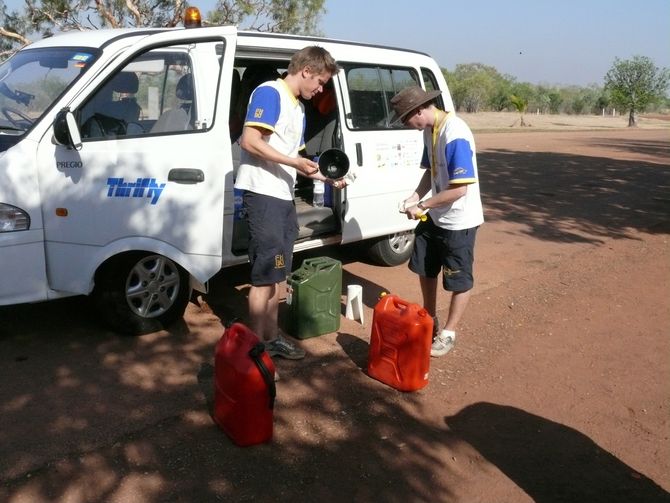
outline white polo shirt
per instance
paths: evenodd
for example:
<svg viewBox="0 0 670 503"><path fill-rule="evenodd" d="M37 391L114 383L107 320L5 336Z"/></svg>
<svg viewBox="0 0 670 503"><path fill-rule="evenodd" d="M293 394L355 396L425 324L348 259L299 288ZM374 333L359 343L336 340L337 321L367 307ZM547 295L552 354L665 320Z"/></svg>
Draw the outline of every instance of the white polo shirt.
<svg viewBox="0 0 670 503"><path fill-rule="evenodd" d="M305 114L303 105L289 89L282 78L275 81L265 82L255 89L250 98L244 125L265 128L273 133L262 137L276 150L290 157L296 157L300 149L304 147ZM241 154L241 162L235 179L235 188L246 190L286 200L294 200L294 186L297 174L295 168L282 164L261 159L242 149Z"/></svg>
<svg viewBox="0 0 670 503"><path fill-rule="evenodd" d="M439 227L450 230L462 230L479 226L484 222L483 211L480 195L477 164L474 139L470 129L462 119L450 113L441 126L434 146L432 129L424 130L424 140L425 148L422 162L422 166L432 170L432 190L434 195L452 184L467 184L467 190L466 194L449 205L430 209L429 212L434 223Z"/></svg>

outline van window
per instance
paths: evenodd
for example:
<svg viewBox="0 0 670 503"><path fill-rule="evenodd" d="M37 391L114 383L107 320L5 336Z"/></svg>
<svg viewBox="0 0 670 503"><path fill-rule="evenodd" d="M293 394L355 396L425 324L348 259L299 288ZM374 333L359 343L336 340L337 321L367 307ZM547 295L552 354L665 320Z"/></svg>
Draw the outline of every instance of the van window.
<svg viewBox="0 0 670 503"><path fill-rule="evenodd" d="M407 68L372 66L345 63L341 65L345 71L351 110L347 111L348 124L351 129L369 130L374 129L388 129L392 111L390 99L401 90L412 85L420 85L419 78L415 70L411 68Z"/></svg>
<svg viewBox="0 0 670 503"><path fill-rule="evenodd" d="M206 129L212 125L217 87L221 67L216 48L220 43L207 42L186 47L178 46L154 49L135 58L108 79L81 108L79 115L79 123L83 139L93 140L155 134L172 134ZM197 75L191 55L194 51L198 51L198 58L206 58L199 68L215 69L211 75ZM207 63L206 57L211 57L211 62ZM200 82L196 85L198 77Z"/></svg>
<svg viewBox="0 0 670 503"><path fill-rule="evenodd" d="M432 71L426 68L421 68L421 71L424 82L425 90L429 91L440 90L436 78ZM444 103L441 95L434 100L437 107L444 110Z"/></svg>
<svg viewBox="0 0 670 503"><path fill-rule="evenodd" d="M100 51L87 49L67 48L50 48L46 49L22 50L0 65L0 131L3 136L3 145L7 144L12 138L16 139L30 129L75 81L83 75L96 59Z"/></svg>

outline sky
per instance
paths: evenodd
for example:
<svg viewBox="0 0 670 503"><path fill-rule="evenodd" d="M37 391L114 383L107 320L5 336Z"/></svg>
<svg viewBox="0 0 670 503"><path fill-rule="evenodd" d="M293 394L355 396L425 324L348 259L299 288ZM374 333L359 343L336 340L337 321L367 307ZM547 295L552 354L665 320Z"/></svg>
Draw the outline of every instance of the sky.
<svg viewBox="0 0 670 503"><path fill-rule="evenodd" d="M494 67L501 73L513 76L519 81L536 84L585 86L591 84L602 85L604 77L616 58L629 59L636 55L648 56L659 67L670 68L670 0L459 0L325 0L326 13L322 16L319 28L326 37L413 49L430 54L440 66L451 71L460 63L480 63ZM215 7L216 0L190 0L190 4L199 7L204 14ZM22 8L24 0L4 0L9 9Z"/></svg>
<svg viewBox="0 0 670 503"><path fill-rule="evenodd" d="M404 47L428 53L444 68L452 70L460 63L480 63L494 67L500 72L534 84L576 85L603 84L603 78L617 57L628 60L635 55L648 56L659 67L670 68L670 0L464 0L326 0L327 12L319 26L326 36Z"/></svg>

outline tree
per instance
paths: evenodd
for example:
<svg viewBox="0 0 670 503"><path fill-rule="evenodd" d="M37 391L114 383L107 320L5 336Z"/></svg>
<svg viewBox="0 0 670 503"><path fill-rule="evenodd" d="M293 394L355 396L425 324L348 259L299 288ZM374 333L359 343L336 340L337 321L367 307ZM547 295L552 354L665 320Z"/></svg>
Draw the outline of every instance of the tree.
<svg viewBox="0 0 670 503"><path fill-rule="evenodd" d="M516 111L520 113L520 126L523 127L527 126L524 120L524 115L528 107L528 105L535 97L535 89L533 85L524 82L522 83L515 83L512 85L511 92L512 93L509 97L509 101Z"/></svg>
<svg viewBox="0 0 670 503"><path fill-rule="evenodd" d="M551 114L557 114L560 112L560 108L563 101L561 94L557 90L553 90L548 93L549 103L549 110Z"/></svg>
<svg viewBox="0 0 670 503"><path fill-rule="evenodd" d="M527 99L520 96L514 95L510 95L510 102L514 107L520 114L520 126L525 128L526 124L524 118L524 114L526 111L528 103Z"/></svg>
<svg viewBox="0 0 670 503"><path fill-rule="evenodd" d="M665 98L667 89L670 82L670 71L666 69L660 69L654 65L650 58L642 56L635 56L629 60L621 60L617 57L605 77L605 89L609 91L612 103L629 112L628 127L636 126L636 112L641 112L651 103Z"/></svg>
<svg viewBox="0 0 670 503"><path fill-rule="evenodd" d="M7 12L4 2L0 0L0 60L4 59L9 55L16 51L18 47L31 43L29 39L23 35L27 30L27 23L17 12Z"/></svg>
<svg viewBox="0 0 670 503"><path fill-rule="evenodd" d="M488 104L491 110L498 112L508 109L511 105L509 98L511 93L511 88L514 82L513 77L503 77L496 82L496 85L488 101Z"/></svg>
<svg viewBox="0 0 670 503"><path fill-rule="evenodd" d="M445 75L448 81L455 107L457 110L464 109L468 112L477 112L490 105L492 98L505 79L495 68L479 63L471 63L469 64L458 64L454 71Z"/></svg>
<svg viewBox="0 0 670 503"><path fill-rule="evenodd" d="M188 5L187 0L25 0L25 10L8 12L3 0L0 0L0 60L31 42L29 38L32 34L42 37L50 36L56 32L105 28L138 27L173 27L179 24ZM262 31L308 34L317 35L317 26L321 16L325 11L324 0L218 0L215 10L207 14L205 24L215 25L224 24L236 24L242 29Z"/></svg>
<svg viewBox="0 0 670 503"><path fill-rule="evenodd" d="M247 29L261 31L313 35L320 35L317 26L321 16L325 11L324 4L326 0L218 0L215 10L210 12L207 19L208 23L216 25L225 24L231 24L243 26Z"/></svg>

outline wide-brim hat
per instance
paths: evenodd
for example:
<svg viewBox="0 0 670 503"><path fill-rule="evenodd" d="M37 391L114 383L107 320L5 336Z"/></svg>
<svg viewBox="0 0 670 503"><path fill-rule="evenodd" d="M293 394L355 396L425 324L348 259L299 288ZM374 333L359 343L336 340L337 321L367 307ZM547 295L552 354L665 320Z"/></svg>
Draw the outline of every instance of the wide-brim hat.
<svg viewBox="0 0 670 503"><path fill-rule="evenodd" d="M390 120L391 125L395 124L403 119L409 113L423 105L433 100L442 93L440 90L435 90L426 92L420 86L411 86L402 90L391 99L391 104L394 110L394 114Z"/></svg>

